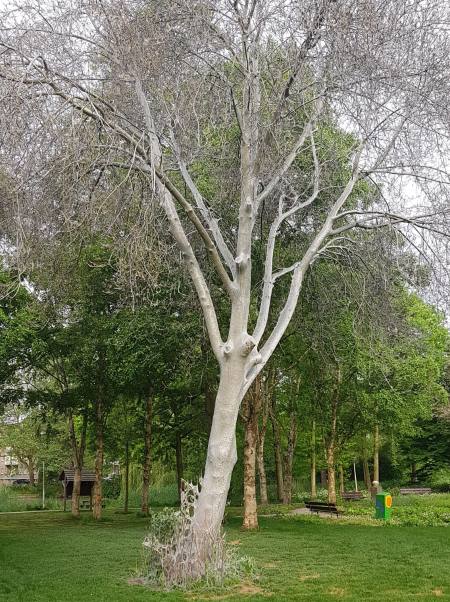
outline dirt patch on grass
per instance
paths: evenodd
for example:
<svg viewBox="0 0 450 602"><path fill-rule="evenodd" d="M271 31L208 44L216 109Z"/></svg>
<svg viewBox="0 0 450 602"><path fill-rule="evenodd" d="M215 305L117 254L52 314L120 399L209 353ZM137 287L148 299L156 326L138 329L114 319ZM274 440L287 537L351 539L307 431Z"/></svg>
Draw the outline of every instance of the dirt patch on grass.
<svg viewBox="0 0 450 602"><path fill-rule="evenodd" d="M139 585L143 586L146 585L146 581L144 578L140 578L136 577L138 578L131 578L127 580L127 583L130 585Z"/></svg>
<svg viewBox="0 0 450 602"><path fill-rule="evenodd" d="M336 587L333 587L328 590L328 592L329 594L336 597L340 598L344 597L346 593L345 589Z"/></svg>
<svg viewBox="0 0 450 602"><path fill-rule="evenodd" d="M233 587L232 589L221 594L200 594L188 595L188 599L192 601L205 602L210 602L222 600L228 600L239 599L249 596L259 595L265 597L269 597L273 596L273 592L267 592L257 585L250 583L242 583Z"/></svg>
<svg viewBox="0 0 450 602"><path fill-rule="evenodd" d="M320 574L315 573L315 574L300 575L299 580L302 582L310 580L320 579Z"/></svg>
<svg viewBox="0 0 450 602"><path fill-rule="evenodd" d="M439 588L435 588L435 589L431 591L432 595L433 595L436 597L442 597L444 596L444 592L443 589Z"/></svg>

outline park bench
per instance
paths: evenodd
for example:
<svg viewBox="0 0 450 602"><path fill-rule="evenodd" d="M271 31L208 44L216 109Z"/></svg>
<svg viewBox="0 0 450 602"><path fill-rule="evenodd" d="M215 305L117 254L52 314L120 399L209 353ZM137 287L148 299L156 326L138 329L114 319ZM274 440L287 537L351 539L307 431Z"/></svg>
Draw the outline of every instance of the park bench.
<svg viewBox="0 0 450 602"><path fill-rule="evenodd" d="M305 503L305 507L314 513L318 514L322 512L324 513L328 513L337 517L340 513L337 508L336 504L332 504L325 502L311 500L306 502Z"/></svg>
<svg viewBox="0 0 450 602"><path fill-rule="evenodd" d="M431 488L419 487L413 487L411 488L400 488L400 494L403 495L423 495L432 493L432 492Z"/></svg>
<svg viewBox="0 0 450 602"><path fill-rule="evenodd" d="M80 509L91 509L90 499L84 499L82 500L80 500ZM106 504L104 500L102 502L102 508L105 508Z"/></svg>
<svg viewBox="0 0 450 602"><path fill-rule="evenodd" d="M355 501L364 499L364 496L362 492L358 491L353 491L349 492L343 492L341 496L343 500L350 501Z"/></svg>

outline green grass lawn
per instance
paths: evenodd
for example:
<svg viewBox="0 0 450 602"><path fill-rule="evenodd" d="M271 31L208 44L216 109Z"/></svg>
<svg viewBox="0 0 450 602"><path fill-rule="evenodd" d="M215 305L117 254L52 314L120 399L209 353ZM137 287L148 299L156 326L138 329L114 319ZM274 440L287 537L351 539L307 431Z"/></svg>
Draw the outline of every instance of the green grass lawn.
<svg viewBox="0 0 450 602"><path fill-rule="evenodd" d="M94 600L111 602L205 600L245 600L249 602L271 599L277 602L304 600L433 600L437 597L450 597L450 529L446 527L415 527L354 524L350 521L309 517L283 518L261 518L261 529L255 533L241 533L239 518L230 518L227 523L228 540L256 560L260 577L252 583L245 583L219 594L196 594L152 592L141 586L127 584L140 562L140 546L146 530L147 519L108 513L105 520L96 525L86 513L80 522L73 521L69 514L58 513L7 515L0 516L0 602L65 602Z"/></svg>

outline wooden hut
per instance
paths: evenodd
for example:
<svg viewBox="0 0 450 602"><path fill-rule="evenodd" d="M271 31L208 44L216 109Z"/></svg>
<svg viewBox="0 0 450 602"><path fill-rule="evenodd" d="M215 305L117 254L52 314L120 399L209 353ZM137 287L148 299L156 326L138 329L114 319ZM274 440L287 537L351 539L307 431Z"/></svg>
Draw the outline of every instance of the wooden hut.
<svg viewBox="0 0 450 602"><path fill-rule="evenodd" d="M89 508L92 509L92 501L93 489L96 478L94 471L82 469L81 474L80 497L89 497ZM64 469L59 476L59 480L62 481L64 492L64 511L66 511L66 500L71 498L73 491L75 469Z"/></svg>

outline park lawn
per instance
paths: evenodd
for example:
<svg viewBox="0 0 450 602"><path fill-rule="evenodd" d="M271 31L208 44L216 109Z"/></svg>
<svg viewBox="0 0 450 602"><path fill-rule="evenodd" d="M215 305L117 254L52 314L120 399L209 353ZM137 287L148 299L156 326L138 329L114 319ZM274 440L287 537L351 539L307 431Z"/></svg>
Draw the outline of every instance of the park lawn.
<svg viewBox="0 0 450 602"><path fill-rule="evenodd" d="M446 527L411 527L350 524L344 520L322 519L313 517L261 518L261 529L255 533L241 533L239 518L230 518L227 524L228 539L244 554L252 556L256 561L260 575L254 582L237 585L227 592L213 593L152 592L142 586L128 585L127 581L139 565L141 542L145 533L147 520L130 515L120 515L107 512L106 518L96 525L86 513L79 523L63 513L0 515L0 602L64 602L96 600L108 602L214 600L225 599L251 602L271 599L275 602L329 600L431 600L450 597L450 529Z"/></svg>

